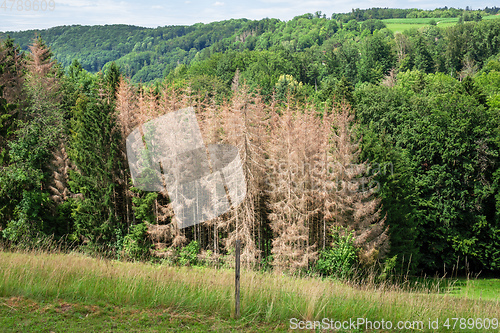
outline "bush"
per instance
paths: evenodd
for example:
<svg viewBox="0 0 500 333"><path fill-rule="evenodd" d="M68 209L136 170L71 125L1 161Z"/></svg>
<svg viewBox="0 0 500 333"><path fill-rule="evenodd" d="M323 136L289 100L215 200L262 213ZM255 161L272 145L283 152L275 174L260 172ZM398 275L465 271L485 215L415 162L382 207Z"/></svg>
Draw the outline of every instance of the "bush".
<svg viewBox="0 0 500 333"><path fill-rule="evenodd" d="M341 228L336 228L332 234L333 239L332 246L326 248L320 252L318 261L316 263L315 268L317 272L324 276L331 276L343 279L351 278L354 274L354 270L358 263L357 249L354 245L354 238L353 233Z"/></svg>
<svg viewBox="0 0 500 333"><path fill-rule="evenodd" d="M45 237L44 229L44 222L41 216L48 210L49 198L49 194L36 191L23 191L23 198L15 209L15 219L8 221L6 228L2 232L1 236L14 243L19 245L28 247L32 246L41 238Z"/></svg>
<svg viewBox="0 0 500 333"><path fill-rule="evenodd" d="M186 246L182 248L179 254L179 264L182 266L192 266L197 264L198 262L197 256L200 251L200 247L197 241L192 241Z"/></svg>
<svg viewBox="0 0 500 333"><path fill-rule="evenodd" d="M131 227L130 232L125 236L123 244L123 251L126 257L137 260L142 260L148 258L150 254L150 250L152 245L151 242L147 236L147 227L145 223L141 223Z"/></svg>

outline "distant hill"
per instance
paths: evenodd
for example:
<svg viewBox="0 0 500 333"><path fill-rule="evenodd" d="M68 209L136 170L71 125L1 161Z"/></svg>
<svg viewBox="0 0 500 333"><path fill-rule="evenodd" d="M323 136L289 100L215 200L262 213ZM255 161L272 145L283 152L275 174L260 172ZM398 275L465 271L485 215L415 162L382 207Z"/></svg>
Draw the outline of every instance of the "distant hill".
<svg viewBox="0 0 500 333"><path fill-rule="evenodd" d="M169 26L154 28L148 28L126 25L83 26L79 25L60 26L44 30L32 30L17 32L0 32L0 38L12 37L26 51L34 36L41 36L50 47L56 59L64 66L69 66L74 59L78 60L84 69L95 73L114 60L120 66L121 70L135 82L148 82L162 79L180 64L189 64L194 60L205 60L215 53L230 50L270 50L278 48L299 52L320 46L330 39L340 30L358 32L367 29L371 31L385 27L394 32L429 25L435 18L442 27L456 24L460 17L493 17L500 9L496 7L473 11L443 7L433 10L376 8L362 10L358 9L346 14L333 14L330 19L320 12L298 16L288 22L268 18L260 20L234 19L206 24L200 23L189 26ZM336 45L340 42L336 40L330 44Z"/></svg>
<svg viewBox="0 0 500 333"><path fill-rule="evenodd" d="M84 26L78 25L56 27L44 30L34 30L0 33L0 38L6 38L8 34L26 51L34 36L41 36L51 48L56 59L64 66L69 66L74 59L78 59L83 68L91 72L99 71L107 62L115 61L136 81L150 81L156 78L161 78L179 63L188 63L196 56L198 52L226 38L236 35L240 30L251 29L257 22L244 19L239 19L205 24L201 23L190 26L170 26L155 28L147 28L125 25Z"/></svg>

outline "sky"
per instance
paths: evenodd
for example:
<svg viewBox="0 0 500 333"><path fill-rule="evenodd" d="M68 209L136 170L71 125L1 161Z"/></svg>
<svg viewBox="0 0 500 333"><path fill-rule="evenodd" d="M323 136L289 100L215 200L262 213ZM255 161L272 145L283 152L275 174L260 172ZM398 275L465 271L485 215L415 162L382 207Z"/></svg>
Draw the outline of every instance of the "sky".
<svg viewBox="0 0 500 333"><path fill-rule="evenodd" d="M459 8L464 8L468 6L475 9L498 5L496 1L470 0L442 1L438 0L363 0L359 1L345 0L268 0L264 1L256 0L242 0L238 1L218 0L190 0L170 1L148 0L143 1L135 0L120 1L116 0L0 0L0 31L16 31L34 29L43 29L56 26L77 24L84 25L125 24L155 28L159 26L176 25L190 25L201 22L206 23L234 18L261 19L268 17L283 20L289 20L299 15L321 11L329 17L334 13L350 12L352 8L369 8L376 7L432 9L445 6ZM38 2L41 6L35 12L33 2Z"/></svg>

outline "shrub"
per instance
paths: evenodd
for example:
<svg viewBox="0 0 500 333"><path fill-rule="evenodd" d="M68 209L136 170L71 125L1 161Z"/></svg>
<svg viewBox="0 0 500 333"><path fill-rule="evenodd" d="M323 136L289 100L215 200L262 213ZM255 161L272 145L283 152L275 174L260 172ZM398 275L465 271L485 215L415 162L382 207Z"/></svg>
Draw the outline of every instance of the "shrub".
<svg viewBox="0 0 500 333"><path fill-rule="evenodd" d="M186 246L182 248L179 254L179 264L182 266L192 266L197 264L198 263L197 256L200 251L200 247L197 241L192 241Z"/></svg>
<svg viewBox="0 0 500 333"><path fill-rule="evenodd" d="M345 229L341 228L335 228L332 234L333 239L332 246L326 248L320 252L318 261L316 263L315 268L318 273L324 276L331 276L343 279L347 279L353 276L355 267L357 266L358 260L357 249L354 244L354 236L352 232L349 232Z"/></svg>
<svg viewBox="0 0 500 333"><path fill-rule="evenodd" d="M145 223L141 223L131 227L130 232L125 236L123 244L123 251L125 256L137 260L146 259L150 254L150 250L152 245L151 242L147 236L147 227Z"/></svg>
<svg viewBox="0 0 500 333"><path fill-rule="evenodd" d="M15 209L15 219L9 221L6 228L2 232L1 236L14 243L27 248L31 247L41 238L45 237L44 228L44 222L41 216L48 208L49 198L49 194L36 191L23 191L23 198Z"/></svg>

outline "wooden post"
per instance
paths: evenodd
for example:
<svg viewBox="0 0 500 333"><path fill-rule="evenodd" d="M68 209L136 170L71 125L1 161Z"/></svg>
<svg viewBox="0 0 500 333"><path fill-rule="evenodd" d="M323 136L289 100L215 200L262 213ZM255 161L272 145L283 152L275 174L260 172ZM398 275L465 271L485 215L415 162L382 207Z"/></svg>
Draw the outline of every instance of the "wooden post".
<svg viewBox="0 0 500 333"><path fill-rule="evenodd" d="M240 240L236 240L235 257L235 317L239 319L240 313Z"/></svg>

